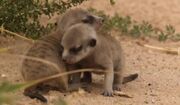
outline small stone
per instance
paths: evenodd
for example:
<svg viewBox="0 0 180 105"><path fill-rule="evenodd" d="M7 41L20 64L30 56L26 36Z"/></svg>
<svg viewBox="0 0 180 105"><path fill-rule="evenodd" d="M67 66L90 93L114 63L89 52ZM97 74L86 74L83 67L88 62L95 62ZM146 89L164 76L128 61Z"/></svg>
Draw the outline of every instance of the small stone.
<svg viewBox="0 0 180 105"><path fill-rule="evenodd" d="M148 104L148 101L144 101L145 104Z"/></svg>
<svg viewBox="0 0 180 105"><path fill-rule="evenodd" d="M157 94L152 94L154 93L150 94L150 96L157 96Z"/></svg>
<svg viewBox="0 0 180 105"><path fill-rule="evenodd" d="M78 93L81 94L85 94L86 93L84 89L79 88Z"/></svg>
<svg viewBox="0 0 180 105"><path fill-rule="evenodd" d="M149 83L148 82L148 86L151 86L153 84Z"/></svg>
<svg viewBox="0 0 180 105"><path fill-rule="evenodd" d="M4 78L8 77L4 74L1 74L2 79L3 78Z"/></svg>
<svg viewBox="0 0 180 105"><path fill-rule="evenodd" d="M153 99L150 101L153 103L155 103L155 100Z"/></svg>

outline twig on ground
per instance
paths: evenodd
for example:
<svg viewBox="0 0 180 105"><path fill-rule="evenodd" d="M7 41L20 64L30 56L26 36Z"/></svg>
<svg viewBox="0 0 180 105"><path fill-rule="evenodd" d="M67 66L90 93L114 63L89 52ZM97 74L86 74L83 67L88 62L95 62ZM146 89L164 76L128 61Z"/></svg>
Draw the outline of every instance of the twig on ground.
<svg viewBox="0 0 180 105"><path fill-rule="evenodd" d="M8 51L10 48L0 48L0 53Z"/></svg>
<svg viewBox="0 0 180 105"><path fill-rule="evenodd" d="M153 49L164 52L169 54L180 55L180 47L178 48L166 48L154 46L146 44L141 43L139 42L135 42L139 45L147 48Z"/></svg>
<svg viewBox="0 0 180 105"><path fill-rule="evenodd" d="M130 95L121 91L114 91L114 95L116 95L122 97L128 98L132 98L134 97Z"/></svg>
<svg viewBox="0 0 180 105"><path fill-rule="evenodd" d="M32 39L27 38L14 32L12 32L8 30L4 29L4 27L2 26L0 27L1 33L5 32L12 35L16 36L24 40L26 40L32 43L34 43L34 40Z"/></svg>
<svg viewBox="0 0 180 105"><path fill-rule="evenodd" d="M100 72L104 73L105 72L99 69L87 68L85 69L81 69L73 70L69 72L65 72L54 75L47 77L32 81L25 83L26 84L24 88L26 88L37 84L42 82L57 78L62 76L71 74L80 72L84 72L88 71L91 72L95 71L96 72ZM19 57L23 59L23 58L30 59L36 61L41 62L50 66L54 67L54 69L58 70L60 69L57 64L51 62L46 60L35 57L26 56L22 55L14 54L7 54L7 53L4 55L10 56L14 56Z"/></svg>

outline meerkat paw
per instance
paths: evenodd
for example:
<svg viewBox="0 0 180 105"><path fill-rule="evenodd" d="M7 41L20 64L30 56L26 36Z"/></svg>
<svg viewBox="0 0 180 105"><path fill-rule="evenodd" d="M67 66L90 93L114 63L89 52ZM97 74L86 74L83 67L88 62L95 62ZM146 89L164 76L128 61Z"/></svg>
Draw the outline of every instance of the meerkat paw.
<svg viewBox="0 0 180 105"><path fill-rule="evenodd" d="M102 95L107 96L113 97L113 90L105 90L102 94Z"/></svg>
<svg viewBox="0 0 180 105"><path fill-rule="evenodd" d="M119 84L115 84L117 85L113 85L113 90L121 91L121 85Z"/></svg>
<svg viewBox="0 0 180 105"><path fill-rule="evenodd" d="M91 86L87 83L80 83L82 84L81 88L83 88L86 92L90 93L92 89L91 90Z"/></svg>
<svg viewBox="0 0 180 105"><path fill-rule="evenodd" d="M80 83L72 83L74 84L69 84L68 92L69 91L70 92L80 90L78 89L82 86L81 85Z"/></svg>

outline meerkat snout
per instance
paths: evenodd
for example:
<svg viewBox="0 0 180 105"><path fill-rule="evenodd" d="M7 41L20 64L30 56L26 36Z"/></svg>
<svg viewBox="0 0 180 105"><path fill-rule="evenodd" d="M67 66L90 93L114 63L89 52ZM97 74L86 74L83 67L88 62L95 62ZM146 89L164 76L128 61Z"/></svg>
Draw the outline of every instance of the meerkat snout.
<svg viewBox="0 0 180 105"><path fill-rule="evenodd" d="M74 52L66 50L65 50L62 55L63 62L65 62L69 64L73 64L77 61L76 60L72 58L74 58L73 55L78 52ZM75 50L74 49L74 51L75 51ZM70 53L72 54L69 54Z"/></svg>
<svg viewBox="0 0 180 105"><path fill-rule="evenodd" d="M68 49L63 51L62 58L63 58L63 62L65 62L69 64L72 64L76 63L87 56L90 52L92 49L92 48L96 46L96 39L92 39L94 38L91 39L88 41L86 46L81 45L78 47L72 47Z"/></svg>

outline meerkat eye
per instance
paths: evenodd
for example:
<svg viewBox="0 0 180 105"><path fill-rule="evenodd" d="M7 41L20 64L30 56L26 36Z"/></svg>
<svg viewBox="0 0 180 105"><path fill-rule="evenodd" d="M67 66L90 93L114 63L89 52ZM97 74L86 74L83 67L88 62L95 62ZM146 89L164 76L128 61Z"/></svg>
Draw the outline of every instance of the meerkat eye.
<svg viewBox="0 0 180 105"><path fill-rule="evenodd" d="M93 24L95 19L93 16L89 15L85 17L82 21L82 22L86 23Z"/></svg>
<svg viewBox="0 0 180 105"><path fill-rule="evenodd" d="M75 54L82 50L82 45L78 47L76 47L78 48L74 47L69 50L71 54L72 53Z"/></svg>
<svg viewBox="0 0 180 105"><path fill-rule="evenodd" d="M89 42L89 46L93 47L96 46L96 39L91 39Z"/></svg>

